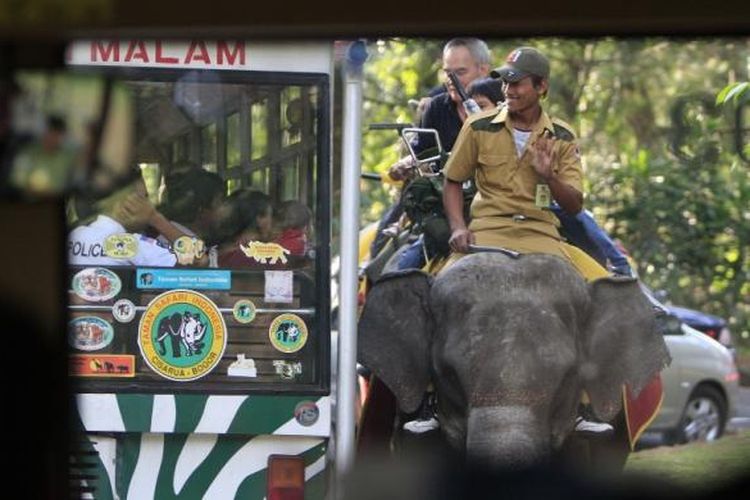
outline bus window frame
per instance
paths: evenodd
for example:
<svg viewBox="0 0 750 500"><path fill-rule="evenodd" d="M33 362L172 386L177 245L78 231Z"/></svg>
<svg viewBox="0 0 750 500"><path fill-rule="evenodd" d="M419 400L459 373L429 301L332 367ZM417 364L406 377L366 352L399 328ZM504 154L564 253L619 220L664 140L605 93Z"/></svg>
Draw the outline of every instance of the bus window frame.
<svg viewBox="0 0 750 500"><path fill-rule="evenodd" d="M324 73L312 73L221 70L212 70L83 66L68 66L69 71L81 74L91 74L106 78L114 78L124 83L130 81L166 82L173 83L189 71L200 77L209 73L219 78L209 82L215 84L275 85L285 86L316 87L318 92L317 105L315 112L317 171L314 192L307 191L308 199L303 201L310 206L310 197L314 195L315 209L314 233L315 237L315 283L314 292L319 299L314 319L318 330L309 332L316 337L316 379L311 383L285 382L262 382L232 381L222 382L220 388L216 382L207 383L199 379L187 383L170 381L165 378L163 383L151 381L144 383L127 379L100 379L72 378L76 393L183 394L219 394L223 395L254 394L300 394L314 396L329 396L331 387L331 349L330 250L332 215L332 204L331 117L332 108L331 97L332 75ZM221 172L225 184L228 179Z"/></svg>

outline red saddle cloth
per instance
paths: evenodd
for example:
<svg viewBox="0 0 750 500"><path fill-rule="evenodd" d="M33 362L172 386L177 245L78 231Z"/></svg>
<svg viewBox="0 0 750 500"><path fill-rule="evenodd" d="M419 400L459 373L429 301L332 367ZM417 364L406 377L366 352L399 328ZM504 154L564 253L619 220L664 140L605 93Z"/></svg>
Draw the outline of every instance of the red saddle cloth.
<svg viewBox="0 0 750 500"><path fill-rule="evenodd" d="M663 399L663 390L661 378L658 372L647 385L636 396L628 384L623 385L623 400L629 440L631 450L634 448L635 444L642 433L655 417L661 406Z"/></svg>

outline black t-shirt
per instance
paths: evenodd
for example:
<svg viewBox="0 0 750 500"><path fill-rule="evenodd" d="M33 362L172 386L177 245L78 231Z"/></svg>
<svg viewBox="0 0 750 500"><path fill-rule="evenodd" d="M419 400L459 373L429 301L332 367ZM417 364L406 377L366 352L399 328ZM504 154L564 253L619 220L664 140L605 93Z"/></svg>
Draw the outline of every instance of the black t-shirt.
<svg viewBox="0 0 750 500"><path fill-rule="evenodd" d="M433 97L427 106L422 116L420 123L420 128L432 128L437 130L444 151L448 152L451 151L460 130L463 124L454 104L447 92L443 92ZM415 152L420 153L432 147L436 146L433 136L422 134L414 146Z"/></svg>

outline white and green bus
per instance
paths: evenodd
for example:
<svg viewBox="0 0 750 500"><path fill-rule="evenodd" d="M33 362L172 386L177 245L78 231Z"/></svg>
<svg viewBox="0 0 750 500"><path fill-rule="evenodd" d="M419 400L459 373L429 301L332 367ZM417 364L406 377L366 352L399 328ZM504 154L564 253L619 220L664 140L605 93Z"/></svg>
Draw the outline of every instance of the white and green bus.
<svg viewBox="0 0 750 500"><path fill-rule="evenodd" d="M353 335L339 343L341 382L332 381L334 366L331 331L332 137L335 44L322 42L265 43L237 40L100 39L75 41L65 55L72 72L105 75L128 93L132 139L131 163L140 169L150 201L181 236L161 238L152 226L133 232L116 209L97 211L97 202L73 210L68 247L70 373L74 386L80 437L71 457L71 476L82 498L204 498L313 499L330 495L334 464L343 472L352 461L355 369ZM358 182L358 135L345 132L344 164L353 166L343 176L349 198L342 199L342 235L341 331L355 328ZM225 224L259 220L243 211L260 204L274 211L269 230L239 232ZM358 131L358 61L344 79L355 112L344 113L344 129ZM201 192L218 178L222 195L211 201L212 223L196 223L193 216L207 210ZM285 234L290 203L306 216L297 233ZM339 429L335 430L333 411L339 411ZM338 391L338 406L333 404L332 388Z"/></svg>

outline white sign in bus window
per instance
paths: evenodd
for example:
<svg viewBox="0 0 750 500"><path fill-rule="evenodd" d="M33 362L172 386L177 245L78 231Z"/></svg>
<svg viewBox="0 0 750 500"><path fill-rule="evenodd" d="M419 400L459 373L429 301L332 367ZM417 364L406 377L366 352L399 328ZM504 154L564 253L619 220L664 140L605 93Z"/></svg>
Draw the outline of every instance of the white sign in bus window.
<svg viewBox="0 0 750 500"><path fill-rule="evenodd" d="M293 271L265 271L265 289L264 300L268 303L293 303Z"/></svg>

